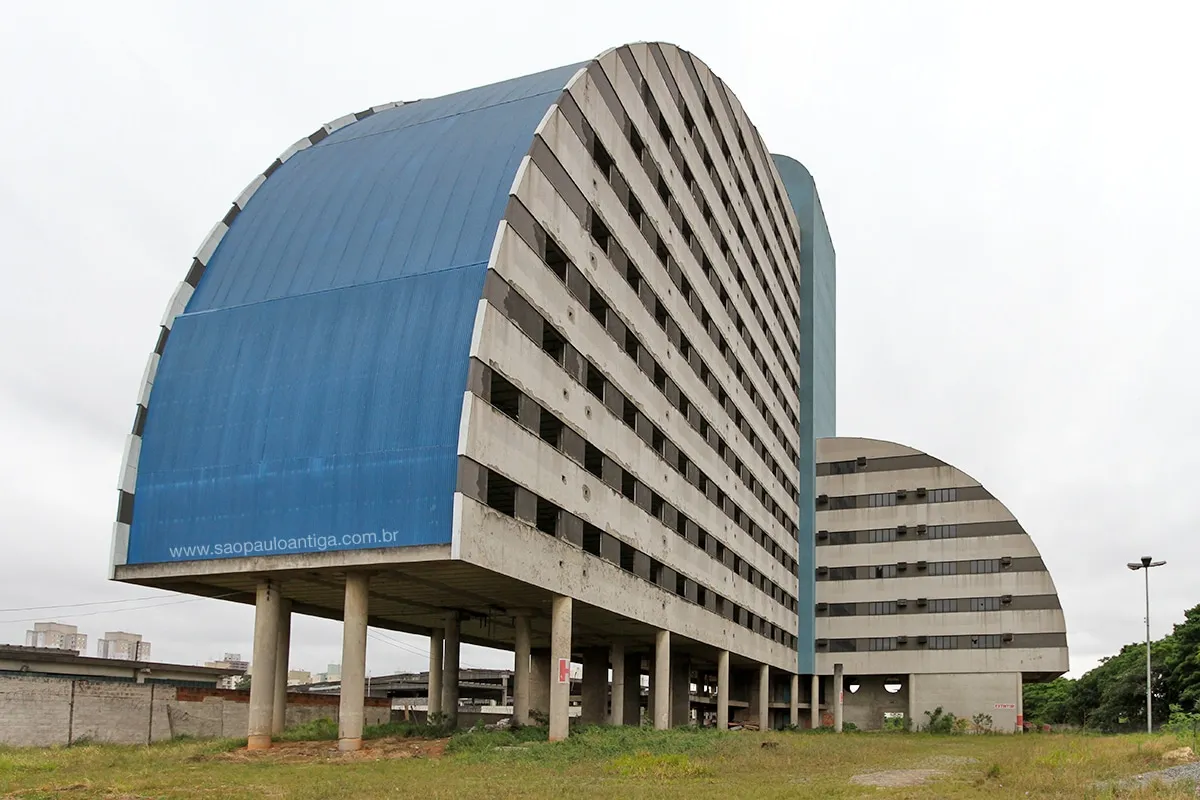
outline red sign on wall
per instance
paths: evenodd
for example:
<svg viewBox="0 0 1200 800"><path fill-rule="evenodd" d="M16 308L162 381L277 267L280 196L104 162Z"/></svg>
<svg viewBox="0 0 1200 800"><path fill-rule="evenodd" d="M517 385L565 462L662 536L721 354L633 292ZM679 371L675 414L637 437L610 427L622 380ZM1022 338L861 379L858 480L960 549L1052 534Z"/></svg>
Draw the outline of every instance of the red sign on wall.
<svg viewBox="0 0 1200 800"><path fill-rule="evenodd" d="M558 683L563 684L569 683L570 675L570 662L568 658L560 658L558 661Z"/></svg>

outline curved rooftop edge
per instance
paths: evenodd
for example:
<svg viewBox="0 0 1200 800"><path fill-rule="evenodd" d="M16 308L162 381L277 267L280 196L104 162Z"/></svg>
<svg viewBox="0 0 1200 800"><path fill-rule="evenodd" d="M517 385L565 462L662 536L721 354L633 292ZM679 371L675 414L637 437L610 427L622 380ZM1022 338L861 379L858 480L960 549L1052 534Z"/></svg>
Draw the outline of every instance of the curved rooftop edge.
<svg viewBox="0 0 1200 800"><path fill-rule="evenodd" d="M449 543L459 423L471 335L488 261L516 172L542 119L583 64L574 64L433 99L381 105L339 118L296 142L253 179L202 243L161 320L159 337L144 374L134 425L126 445L113 547L113 565L249 555L257 545L281 553L355 547L354 541L316 542L308 530L379 531L385 520L404 533L396 544Z"/></svg>
<svg viewBox="0 0 1200 800"><path fill-rule="evenodd" d="M1051 575L1032 537L1005 504L970 474L915 447L873 438L836 437L817 440L817 660L824 673L837 661L846 665L847 674L884 675L967 673L1020 673L1025 681L1055 678L1069 670L1066 622Z"/></svg>

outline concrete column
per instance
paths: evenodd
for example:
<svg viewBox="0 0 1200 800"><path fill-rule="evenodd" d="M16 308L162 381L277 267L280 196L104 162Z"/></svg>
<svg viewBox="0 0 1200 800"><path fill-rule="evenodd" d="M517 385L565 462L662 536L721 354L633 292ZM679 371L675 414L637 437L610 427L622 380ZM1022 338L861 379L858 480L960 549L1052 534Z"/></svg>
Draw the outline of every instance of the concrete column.
<svg viewBox="0 0 1200 800"><path fill-rule="evenodd" d="M291 618L291 600L281 599L279 606L279 621L277 642L275 680L273 708L272 735L282 734L286 726L287 696L287 679L289 667Z"/></svg>
<svg viewBox="0 0 1200 800"><path fill-rule="evenodd" d="M593 725L606 724L608 711L608 647L594 647L583 650L583 665L581 723Z"/></svg>
<svg viewBox="0 0 1200 800"><path fill-rule="evenodd" d="M1016 724L1015 729L1017 733L1024 733L1023 718L1023 676L1021 672L1014 673L1016 685ZM909 687L910 697L912 696L911 677Z"/></svg>
<svg viewBox="0 0 1200 800"><path fill-rule="evenodd" d="M820 704L820 676L814 673L811 677L810 729L817 730L821 725Z"/></svg>
<svg viewBox="0 0 1200 800"><path fill-rule="evenodd" d="M460 620L457 611L446 614L443 663L442 712L447 725L452 729L457 727L458 721L459 694L460 652L461 647L460 636Z"/></svg>
<svg viewBox="0 0 1200 800"><path fill-rule="evenodd" d="M551 666L553 673L549 694L550 706L549 741L560 741L566 739L569 733L570 671L573 602L569 596L553 596L552 601L551 644Z"/></svg>
<svg viewBox="0 0 1200 800"><path fill-rule="evenodd" d="M515 631L514 662L514 689L513 693L514 721L520 725L530 725L530 687L531 635L529 617L525 615L515 615L514 620Z"/></svg>
<svg viewBox="0 0 1200 800"><path fill-rule="evenodd" d="M611 645L609 656L612 670L609 724L616 726L627 724L625 718L625 711L626 681L627 677L625 647L623 643L617 642Z"/></svg>
<svg viewBox="0 0 1200 800"><path fill-rule="evenodd" d="M831 702L833 706L834 726L835 732L841 733L843 729L843 701L844 679L844 665L838 662L834 667L833 690L833 695Z"/></svg>
<svg viewBox="0 0 1200 800"><path fill-rule="evenodd" d="M366 648L369 599L368 595L369 577L364 573L348 573L346 577L343 619L343 644L339 718L339 751L353 751L361 749L364 723L364 701L366 678Z"/></svg>
<svg viewBox="0 0 1200 800"><path fill-rule="evenodd" d="M443 670L443 654L445 634L444 628L431 628L430 635L429 673L427 692L428 696L427 707L427 721L431 722L442 714Z"/></svg>
<svg viewBox="0 0 1200 800"><path fill-rule="evenodd" d="M759 674L757 698L757 712L760 730L771 730L770 707L770 669L766 663L759 666Z"/></svg>
<svg viewBox="0 0 1200 800"><path fill-rule="evenodd" d="M723 650L718 653L717 700L717 727L721 730L727 730L729 725L729 706L731 682L730 675L730 654L728 650Z"/></svg>
<svg viewBox="0 0 1200 800"><path fill-rule="evenodd" d="M279 607L282 600L277 582L269 581L260 581L257 586L249 715L248 720L248 750L266 749L270 747L273 721L274 687L280 618Z"/></svg>
<svg viewBox="0 0 1200 800"><path fill-rule="evenodd" d="M790 682L790 707L789 724L794 728L799 727L799 700L800 678L799 674L792 674Z"/></svg>
<svg viewBox="0 0 1200 800"><path fill-rule="evenodd" d="M908 706L908 718L906 721L908 730L913 731L919 731L922 720L918 719L919 710L917 705L916 676L911 674L907 676Z"/></svg>
<svg viewBox="0 0 1200 800"><path fill-rule="evenodd" d="M690 701L691 667L690 659L685 654L677 653L672 657L671 668L671 697L670 726L675 727L686 726L690 724Z"/></svg>
<svg viewBox="0 0 1200 800"><path fill-rule="evenodd" d="M531 721L535 716L532 712L537 712L538 717L544 719L548 718L550 706L550 685L552 678L551 659L549 649L540 648L531 650L530 687L530 699Z"/></svg>
<svg viewBox="0 0 1200 800"><path fill-rule="evenodd" d="M652 683L654 727L659 730L664 730L670 728L670 632L665 630L655 630L655 647L654 670Z"/></svg>
<svg viewBox="0 0 1200 800"><path fill-rule="evenodd" d="M624 657L625 689L623 721L625 725L634 726L641 726L641 669L642 655L638 653L626 653Z"/></svg>

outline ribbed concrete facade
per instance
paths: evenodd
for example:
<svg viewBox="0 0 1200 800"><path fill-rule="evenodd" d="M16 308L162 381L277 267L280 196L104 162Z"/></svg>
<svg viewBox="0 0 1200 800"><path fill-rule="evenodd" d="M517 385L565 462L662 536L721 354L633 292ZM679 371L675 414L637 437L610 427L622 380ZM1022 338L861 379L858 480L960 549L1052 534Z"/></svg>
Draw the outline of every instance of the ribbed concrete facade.
<svg viewBox="0 0 1200 800"><path fill-rule="evenodd" d="M345 619L343 666L362 663L366 624L427 634L446 685L429 688L453 720L460 642L514 648L530 708L550 712L552 739L566 734L564 662L583 661L585 673L613 665L635 689L608 718L636 724L641 674L651 675L647 713L658 725L688 722L690 696L711 685L721 663L734 675L717 688L734 712L758 718L787 703L799 645L797 460L800 452L800 230L775 165L735 96L701 61L669 44L636 44L612 50L591 61L440 98L381 106L341 118L298 142L251 183L197 253L162 325L142 388L122 475L112 557L114 578L257 604L256 661L269 658L291 611ZM360 747L362 705L344 690L342 748ZM268 746L271 699L255 678L254 744ZM592 695L584 703L595 718L605 701Z"/></svg>
<svg viewBox="0 0 1200 800"><path fill-rule="evenodd" d="M856 438L817 440L817 671L831 675L835 662L873 687L870 677L896 679L918 719L946 686L961 685L940 703L961 716L967 706L1017 721L1021 681L1055 678L1069 669L1065 621L1052 579L1032 539L1004 504L967 473L926 453L893 442ZM882 718L871 718L866 724L877 728ZM855 706L855 697L847 695L847 707Z"/></svg>

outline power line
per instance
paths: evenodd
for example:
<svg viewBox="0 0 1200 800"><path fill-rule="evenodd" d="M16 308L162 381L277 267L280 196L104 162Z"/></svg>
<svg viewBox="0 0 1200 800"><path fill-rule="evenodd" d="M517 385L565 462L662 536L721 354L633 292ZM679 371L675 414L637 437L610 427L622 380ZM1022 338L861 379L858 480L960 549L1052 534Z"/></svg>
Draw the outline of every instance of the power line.
<svg viewBox="0 0 1200 800"><path fill-rule="evenodd" d="M122 603L161 599L163 595L155 595L117 600L86 602L80 603L25 607L0 609L0 613L12 613L42 610L107 605Z"/></svg>
<svg viewBox="0 0 1200 800"><path fill-rule="evenodd" d="M207 597L193 597L180 600L174 600L150 605L127 608L110 609L72 614L71 618L85 617L98 615L150 609L159 607L196 602L207 599L220 599L238 594L238 592L231 592L226 594ZM0 620L0 622L7 624L44 621L38 617L31 617L22 619Z"/></svg>

